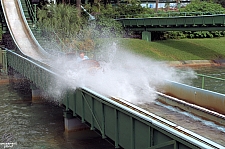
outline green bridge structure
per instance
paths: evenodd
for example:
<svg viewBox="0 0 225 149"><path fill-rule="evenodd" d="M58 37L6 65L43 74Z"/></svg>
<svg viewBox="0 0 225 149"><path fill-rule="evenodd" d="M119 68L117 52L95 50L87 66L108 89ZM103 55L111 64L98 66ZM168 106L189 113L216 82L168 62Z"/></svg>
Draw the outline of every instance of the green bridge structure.
<svg viewBox="0 0 225 149"><path fill-rule="evenodd" d="M142 39L149 41L151 41L151 32L156 31L224 31L225 29L225 14L204 15L200 15L205 13L168 13L167 17L158 17L138 18L123 18L115 19L121 22L126 30L137 31L141 31L142 33Z"/></svg>
<svg viewBox="0 0 225 149"><path fill-rule="evenodd" d="M65 129L68 131L75 129L81 123L87 124L91 130L99 131L103 138L110 138L114 143L115 148L136 149L200 149L204 148L208 149L212 148L221 149L225 147L166 120L144 110L128 102L117 99L106 97L88 88L80 88L74 89L69 87L65 87L65 93L61 104L64 108L63 114L65 121ZM47 61L53 61L56 57L49 54L39 45L33 33L36 29L32 28L36 21L34 6L29 0L1 0L1 19L3 31L3 42L4 46L2 47L1 58L3 66L2 71L6 73L11 70L20 74L30 82L33 96L41 92L47 92L49 88L54 89L57 85L56 79L62 82L65 81L61 74L54 68L49 65ZM182 30L225 30L224 26L225 22L224 15L211 15L207 16L182 17L148 18L131 18L117 19L123 23L125 28L132 30L139 30L143 31L143 37L149 40L151 31ZM179 87L180 88L185 88L184 85L173 82L168 83ZM195 94L203 91L191 88ZM212 95L218 98L225 98L221 95ZM158 97L163 98L159 93Z"/></svg>

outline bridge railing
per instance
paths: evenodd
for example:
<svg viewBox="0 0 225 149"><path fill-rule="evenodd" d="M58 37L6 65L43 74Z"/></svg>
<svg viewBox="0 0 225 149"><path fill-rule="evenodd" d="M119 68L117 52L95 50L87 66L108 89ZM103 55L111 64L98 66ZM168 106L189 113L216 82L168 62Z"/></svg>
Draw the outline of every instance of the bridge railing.
<svg viewBox="0 0 225 149"><path fill-rule="evenodd" d="M54 72L50 66L46 65L43 63L25 57L7 49L5 49L7 57L7 65L14 69L14 70L22 75L37 87L45 91L46 91L51 87L55 87L56 85L56 80L62 79L61 75Z"/></svg>
<svg viewBox="0 0 225 149"><path fill-rule="evenodd" d="M196 73L197 78L192 80L192 84L191 85L196 87L199 88L208 90L216 92L225 94L225 90L224 92L223 88L218 88L215 86L221 85L221 87L224 83L225 79L223 78L216 77L208 75ZM181 72L183 72L182 70Z"/></svg>
<svg viewBox="0 0 225 149"><path fill-rule="evenodd" d="M206 82L207 84L206 79L210 79L216 82L217 82L218 85L219 81L220 81L224 82L225 80L225 79L212 76L201 74L197 74L197 77L198 75L201 80L201 85L198 86L201 86L202 89L205 89L206 87ZM208 87L209 90L213 90L215 89L212 89L216 87L211 88L213 87L209 88L211 87ZM209 80L207 85L209 86L210 82ZM216 92L220 92L222 91L218 91ZM223 93L225 93L224 91Z"/></svg>
<svg viewBox="0 0 225 149"><path fill-rule="evenodd" d="M163 12L159 13L145 14L140 14L124 15L120 15L110 16L115 19L128 18L144 18L159 17L173 17L188 16L196 16L211 15L225 14L225 11L216 11L212 12Z"/></svg>
<svg viewBox="0 0 225 149"><path fill-rule="evenodd" d="M103 139L107 137L113 140L115 148L119 148L142 149L151 149L162 148L173 149L177 148L181 149L196 148L221 148L221 146L214 143L215 146L210 144L211 141L197 135L175 124L146 111L126 101L121 99L111 98L106 97L95 92L87 88L79 88L75 90L69 90L63 101L66 109L64 112L64 117L69 119L78 115L82 122L89 124L91 130L97 129L101 134ZM198 139L194 140L193 136ZM204 144L206 140L208 144Z"/></svg>
<svg viewBox="0 0 225 149"><path fill-rule="evenodd" d="M31 4L30 0L25 0L25 2L27 6L29 13L31 20L32 18L33 23L37 24L36 23L36 11L32 4Z"/></svg>

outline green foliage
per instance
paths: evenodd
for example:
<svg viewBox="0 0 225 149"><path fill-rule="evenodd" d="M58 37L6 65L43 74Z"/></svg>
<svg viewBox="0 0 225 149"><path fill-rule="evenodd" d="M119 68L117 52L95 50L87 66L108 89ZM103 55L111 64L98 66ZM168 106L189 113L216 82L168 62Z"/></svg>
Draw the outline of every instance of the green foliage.
<svg viewBox="0 0 225 149"><path fill-rule="evenodd" d="M133 4L125 5L124 4L119 6L119 7L116 8L116 12L117 10L120 14L121 15L129 15L138 14L142 14L144 12L144 8L139 4L131 3Z"/></svg>
<svg viewBox="0 0 225 149"><path fill-rule="evenodd" d="M182 31L184 32L178 31L173 31L169 32L165 32L165 34L164 34L167 39L177 39L192 38L190 39L197 38L210 38L219 37L223 37L225 36L225 32L223 31Z"/></svg>
<svg viewBox="0 0 225 149"><path fill-rule="evenodd" d="M123 32L122 24L121 23L114 20L114 19L103 17L98 17L98 20L97 18L95 29L101 33L97 36L100 37L121 37Z"/></svg>
<svg viewBox="0 0 225 149"><path fill-rule="evenodd" d="M98 6L100 5L94 4L91 8L91 5L89 4L85 5L85 8L90 12L95 15L99 16L103 16L109 18L114 18L119 17L117 18L126 17L147 17L152 16L150 15L154 13L154 10L152 9L142 7L139 2L136 2L132 1L128 4L121 4L117 6L112 6L111 4L103 5Z"/></svg>
<svg viewBox="0 0 225 149"><path fill-rule="evenodd" d="M78 16L78 13L76 7L69 5L60 4L56 6L55 5L47 6L44 7L44 9L39 9L38 12L38 26L43 29L52 30L56 31L57 32L61 32L59 33L60 35L69 36L74 35L80 28L83 23L82 18Z"/></svg>
<svg viewBox="0 0 225 149"><path fill-rule="evenodd" d="M180 9L179 11L182 12L208 12L212 14L220 12L224 12L225 10L221 5L216 3L203 1L197 0L193 1L190 1L192 2L185 7Z"/></svg>
<svg viewBox="0 0 225 149"><path fill-rule="evenodd" d="M136 4L134 3L127 5L119 5L119 6L115 8L117 13L118 11L120 16L133 17L137 18L150 17L154 12L154 10L152 9L142 7L139 3Z"/></svg>
<svg viewBox="0 0 225 149"><path fill-rule="evenodd" d="M52 49L60 49L60 51L68 52L69 50L71 53L71 49L73 49L74 50L83 46L82 42L79 40L86 41L83 39L76 40L78 32L82 29L84 24L87 24L84 17L80 17L78 12L75 6L63 4L58 4L60 5L52 5L48 6L46 5L41 8L43 9L38 9L37 15L38 17L38 21L37 23L38 27L42 32L42 37L46 39L49 43L54 42L53 46L57 46Z"/></svg>
<svg viewBox="0 0 225 149"><path fill-rule="evenodd" d="M169 31L164 33L164 37L168 39L181 39L186 38L186 36L183 32L179 31Z"/></svg>
<svg viewBox="0 0 225 149"><path fill-rule="evenodd" d="M111 5L109 4L104 7L102 4L100 7L100 12L95 12L96 8L95 6L91 7L90 5L85 5L85 8L90 12L92 12L92 14L96 14L96 20L94 24L92 24L92 26L94 37L102 38L115 37L121 37L123 33L123 28L121 23L117 21L114 20L112 16L118 15L118 11L116 11L116 9Z"/></svg>
<svg viewBox="0 0 225 149"><path fill-rule="evenodd" d="M117 8L111 5L112 4L107 4L104 8L102 5L100 14L103 14L105 16L109 16L111 18L110 16L113 15L118 15L121 13L116 9Z"/></svg>
<svg viewBox="0 0 225 149"><path fill-rule="evenodd" d="M96 16L96 20L88 22L88 16L86 12L82 12L80 17L75 6L63 4L56 5L46 6L38 10L38 26L42 31L42 35L50 40L55 40L61 47L62 51L71 50L75 50L79 49L88 50L94 49L95 46L94 39L102 37L106 38L111 37L121 37L123 33L123 28L121 23L103 15ZM109 15L112 13L116 14L116 12L111 5L106 5L106 8L99 5L95 5L92 8L90 5L86 5L85 8L89 13L91 9L96 10L95 14L100 12L104 14Z"/></svg>
<svg viewBox="0 0 225 149"><path fill-rule="evenodd" d="M223 37L224 36L224 32L220 31L214 31L211 33L215 36L213 37Z"/></svg>

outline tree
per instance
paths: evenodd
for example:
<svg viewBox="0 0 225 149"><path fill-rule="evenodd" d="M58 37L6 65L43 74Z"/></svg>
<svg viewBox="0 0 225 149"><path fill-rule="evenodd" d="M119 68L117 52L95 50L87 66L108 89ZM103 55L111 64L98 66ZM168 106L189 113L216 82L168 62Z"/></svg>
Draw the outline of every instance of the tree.
<svg viewBox="0 0 225 149"><path fill-rule="evenodd" d="M42 31L43 35L50 40L53 40L57 42L55 45L59 44L60 49L64 49L61 51L68 51L72 52L73 50L82 49L90 51L94 49L95 45L94 40L98 38L119 37L118 36L122 35L123 28L121 23L115 20L104 15L105 14L110 14L115 11L111 5L107 5L105 8L103 4L100 8L100 11L103 15L96 17L96 21L92 22L88 22L88 15L83 12L81 16L78 16L78 11L75 6L64 4L57 5L53 5L49 7L44 7L44 9L38 9L38 26ZM91 5L86 5L85 8L87 11L91 13L90 9L92 9Z"/></svg>
<svg viewBox="0 0 225 149"><path fill-rule="evenodd" d="M224 9L225 7L225 0L214 0L215 3L220 4Z"/></svg>
<svg viewBox="0 0 225 149"><path fill-rule="evenodd" d="M156 0L156 5L155 12L158 12L158 6L159 0Z"/></svg>
<svg viewBox="0 0 225 149"><path fill-rule="evenodd" d="M76 0L76 6L79 18L81 15L81 0Z"/></svg>
<svg viewBox="0 0 225 149"><path fill-rule="evenodd" d="M213 2L209 2L197 0L193 1L185 7L180 9L181 12L208 12L212 13L221 12L225 11L225 9L219 4Z"/></svg>

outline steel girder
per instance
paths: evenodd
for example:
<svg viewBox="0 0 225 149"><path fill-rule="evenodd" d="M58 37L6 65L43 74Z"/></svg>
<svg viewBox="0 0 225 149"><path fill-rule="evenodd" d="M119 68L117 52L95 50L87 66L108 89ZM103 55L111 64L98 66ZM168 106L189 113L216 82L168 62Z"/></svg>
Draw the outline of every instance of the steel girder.
<svg viewBox="0 0 225 149"><path fill-rule="evenodd" d="M224 31L225 29L225 15L204 15L202 16L190 16L170 17L161 17L141 18L131 18L117 19L117 21L120 21L126 29L130 30L143 31Z"/></svg>

